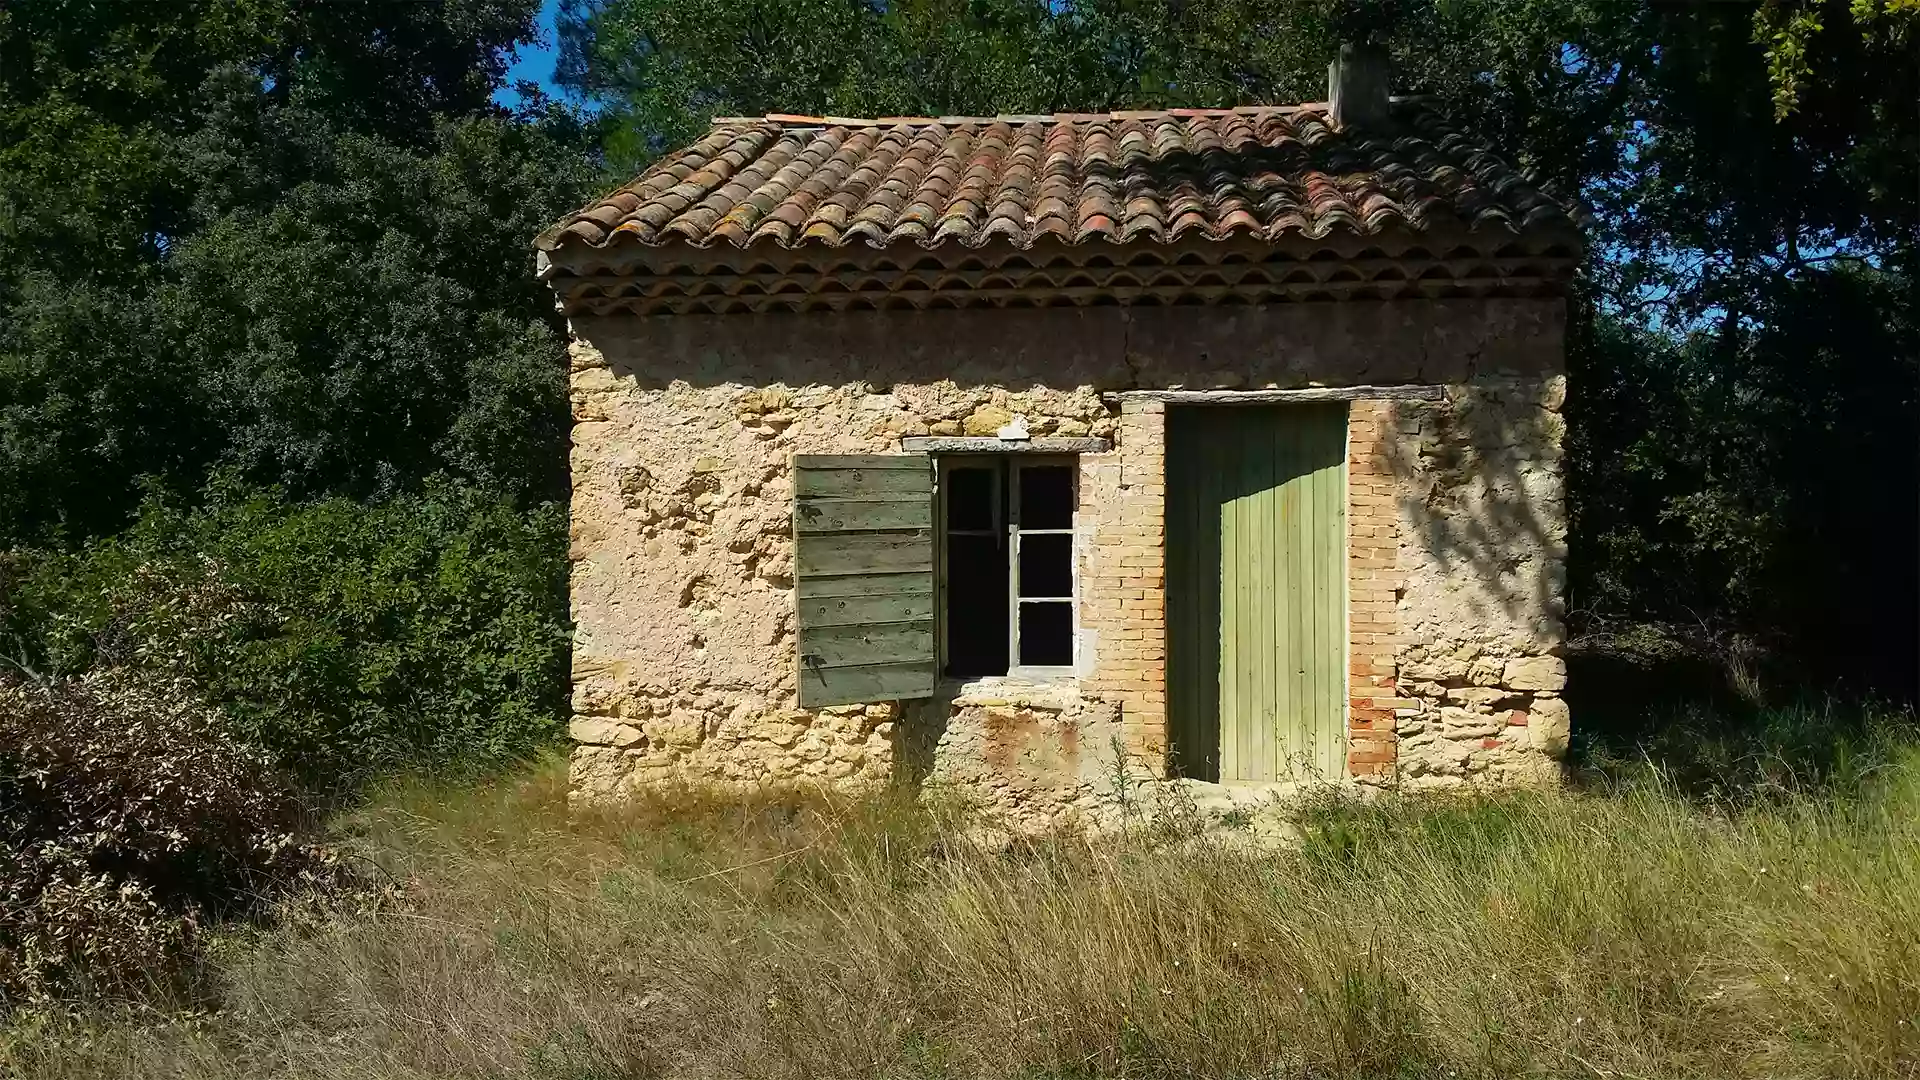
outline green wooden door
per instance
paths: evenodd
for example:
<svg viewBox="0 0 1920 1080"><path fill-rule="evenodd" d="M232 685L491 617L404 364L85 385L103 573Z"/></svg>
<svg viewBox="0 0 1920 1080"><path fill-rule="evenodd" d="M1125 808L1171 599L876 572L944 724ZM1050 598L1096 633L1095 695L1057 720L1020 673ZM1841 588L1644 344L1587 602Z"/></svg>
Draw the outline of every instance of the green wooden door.
<svg viewBox="0 0 1920 1080"><path fill-rule="evenodd" d="M1166 443L1167 647L1170 737L1175 767L1186 776L1230 782L1341 776L1344 772L1346 681L1346 403L1169 408Z"/></svg>

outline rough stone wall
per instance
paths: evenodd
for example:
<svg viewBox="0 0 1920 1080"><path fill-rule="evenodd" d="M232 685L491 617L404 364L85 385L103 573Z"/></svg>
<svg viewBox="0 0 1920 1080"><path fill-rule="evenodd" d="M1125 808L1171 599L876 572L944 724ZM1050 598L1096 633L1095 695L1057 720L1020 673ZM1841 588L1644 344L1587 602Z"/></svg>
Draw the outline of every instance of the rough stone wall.
<svg viewBox="0 0 1920 1080"><path fill-rule="evenodd" d="M884 394L862 381L835 386L676 385L638 392L620 381L600 351L581 340L573 348L574 441L571 552L576 638L573 699L574 785L587 798L616 796L635 785L671 780L758 783L821 780L849 786L883 781L894 773L896 706L884 704L807 711L797 708L792 616L791 457L794 453L890 452L901 436L926 434L939 424L976 428L1024 414L1036 435L1067 428L1111 437L1115 421L1092 391L962 389L951 383L894 387Z"/></svg>
<svg viewBox="0 0 1920 1080"><path fill-rule="evenodd" d="M1356 401L1349 425L1350 772L1365 781L1423 787L1479 783L1541 783L1556 779L1569 734L1564 662L1555 654L1564 642L1565 514L1560 471L1564 375L1482 376L1449 386L1446 402Z"/></svg>
<svg viewBox="0 0 1920 1080"><path fill-rule="evenodd" d="M1541 377L1486 376L1452 388L1445 403L1398 403L1392 428L1382 427L1394 473L1398 506L1398 705L1399 777L1416 787L1468 781L1537 782L1556 777L1570 734L1563 659L1566 528L1562 473L1564 375Z"/></svg>
<svg viewBox="0 0 1920 1080"><path fill-rule="evenodd" d="M1117 769L1125 768L1125 758L1114 753L1122 738L1119 702L1087 694L1075 686L1035 684L1010 678L979 680L908 708L909 721L925 749L909 752L918 767L907 770L931 789L982 814L994 823L1022 832L1099 825L1111 809Z"/></svg>
<svg viewBox="0 0 1920 1080"><path fill-rule="evenodd" d="M1566 716L1556 681L1562 532L1558 469L1561 309L1556 302L1502 300L1271 307L882 313L808 316L576 317L572 350L575 790L583 800L614 798L638 785L667 781L873 785L903 775L955 789L1029 828L1095 813L1120 773L1159 774L1165 746L1162 484L1164 405L1132 399L1111 407L1100 393L1137 388L1424 382L1454 386L1444 405L1355 403L1350 525L1377 514L1352 549L1355 582L1355 687L1354 769L1378 781L1461 782L1550 773L1546 751L1564 744ZM931 701L802 711L795 706L790 455L895 451L902 435L990 433L1018 413L1034 433L1114 438L1115 452L1081 456L1080 677L1064 685L976 684Z"/></svg>

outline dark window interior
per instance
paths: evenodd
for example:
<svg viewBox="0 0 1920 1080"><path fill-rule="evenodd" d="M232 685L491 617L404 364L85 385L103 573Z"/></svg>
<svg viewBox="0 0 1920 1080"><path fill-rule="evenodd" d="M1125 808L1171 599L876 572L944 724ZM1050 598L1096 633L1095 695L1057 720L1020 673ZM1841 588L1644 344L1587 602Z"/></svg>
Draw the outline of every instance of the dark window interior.
<svg viewBox="0 0 1920 1080"><path fill-rule="evenodd" d="M1008 559L1006 552L1009 537L1005 528L1003 470L998 463L984 462L979 466L953 467L946 473L946 503L947 637L948 675L970 677L1004 674L1009 666L1006 620Z"/></svg>
<svg viewBox="0 0 1920 1080"><path fill-rule="evenodd" d="M947 473L947 493L946 526L951 531L998 531L1002 519L997 505L998 469L993 467L955 467Z"/></svg>
<svg viewBox="0 0 1920 1080"><path fill-rule="evenodd" d="M1065 666L1072 663L1072 604L1067 602L1021 603L1020 664L1030 666Z"/></svg>
<svg viewBox="0 0 1920 1080"><path fill-rule="evenodd" d="M1070 529L1073 523L1074 501L1073 467L1069 466L1027 466L1021 468L1020 485L1019 525L1023 529Z"/></svg>
<svg viewBox="0 0 1920 1080"><path fill-rule="evenodd" d="M1007 563L1004 537L982 536L950 536L948 542L947 639L948 673L959 678L1005 674L1008 668L1007 601Z"/></svg>
<svg viewBox="0 0 1920 1080"><path fill-rule="evenodd" d="M1073 663L1072 530L1076 499L1074 466L1053 464L1021 464L1011 459L982 457L951 462L943 474L947 675L960 678L1006 674L1011 664L1055 667Z"/></svg>
<svg viewBox="0 0 1920 1080"><path fill-rule="evenodd" d="M1022 535L1019 556L1019 595L1023 598L1070 598L1072 594L1071 568L1072 536L1065 533Z"/></svg>

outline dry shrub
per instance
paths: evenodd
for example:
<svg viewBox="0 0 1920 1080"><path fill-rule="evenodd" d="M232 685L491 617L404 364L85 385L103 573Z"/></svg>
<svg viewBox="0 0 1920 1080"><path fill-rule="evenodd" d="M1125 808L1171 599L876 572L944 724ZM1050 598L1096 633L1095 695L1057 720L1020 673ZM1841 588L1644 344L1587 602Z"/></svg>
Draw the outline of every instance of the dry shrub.
<svg viewBox="0 0 1920 1080"><path fill-rule="evenodd" d="M304 812L293 790L262 755L231 738L217 715L179 682L127 670L108 670L50 683L16 680L0 683L0 1006L64 995L145 993L177 980L188 968L203 920L244 912L283 887L331 880L331 857L296 840Z"/></svg>
<svg viewBox="0 0 1920 1080"><path fill-rule="evenodd" d="M0 984L7 1004L41 1000L86 988L109 991L139 984L184 966L193 938L193 920L164 908L144 885L95 871L81 854L52 842L26 848L0 847Z"/></svg>

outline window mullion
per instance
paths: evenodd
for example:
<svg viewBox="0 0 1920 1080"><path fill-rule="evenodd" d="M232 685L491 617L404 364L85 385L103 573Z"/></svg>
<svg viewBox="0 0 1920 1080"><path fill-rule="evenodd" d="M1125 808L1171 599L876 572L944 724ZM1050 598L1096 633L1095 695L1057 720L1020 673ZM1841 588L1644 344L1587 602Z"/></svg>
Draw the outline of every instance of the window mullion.
<svg viewBox="0 0 1920 1080"><path fill-rule="evenodd" d="M934 457L931 461L933 472L934 537L937 575L934 589L937 675L947 676L950 662L949 649L951 639L949 589L949 539L947 533L947 478L948 468L945 459Z"/></svg>
<svg viewBox="0 0 1920 1080"><path fill-rule="evenodd" d="M1006 547L1008 555L1008 601L1007 610L1008 662L1010 671L1021 666L1020 635L1020 538L1018 509L1020 505L1020 466L1010 459L1003 464L1008 475L1007 522L1009 541Z"/></svg>

